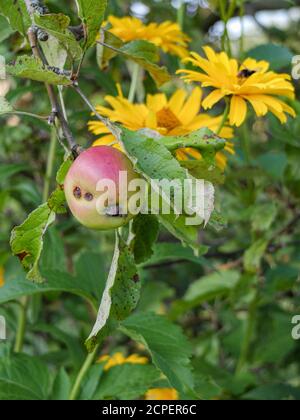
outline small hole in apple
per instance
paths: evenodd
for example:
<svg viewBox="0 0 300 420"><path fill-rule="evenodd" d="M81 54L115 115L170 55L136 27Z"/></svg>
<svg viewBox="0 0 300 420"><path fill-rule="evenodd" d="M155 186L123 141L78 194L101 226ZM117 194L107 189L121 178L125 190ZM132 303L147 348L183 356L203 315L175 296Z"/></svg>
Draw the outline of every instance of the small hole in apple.
<svg viewBox="0 0 300 420"><path fill-rule="evenodd" d="M81 199L82 195L81 188L79 187L75 187L73 191L73 194L76 199Z"/></svg>
<svg viewBox="0 0 300 420"><path fill-rule="evenodd" d="M85 200L90 202L91 201L93 200L94 196L90 193L89 192L85 194L84 197Z"/></svg>

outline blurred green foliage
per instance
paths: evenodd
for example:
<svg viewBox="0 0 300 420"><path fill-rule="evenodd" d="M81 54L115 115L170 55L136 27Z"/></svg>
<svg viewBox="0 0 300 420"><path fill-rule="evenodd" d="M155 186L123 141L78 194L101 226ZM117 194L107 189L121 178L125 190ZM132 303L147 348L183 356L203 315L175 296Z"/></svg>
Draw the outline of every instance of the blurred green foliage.
<svg viewBox="0 0 300 420"><path fill-rule="evenodd" d="M224 185L217 187L217 206L228 225L219 232L210 228L200 233L202 244L209 247L206 256L197 258L162 230L151 260L140 267L142 294L136 313L123 323L118 331L104 342L100 354L112 354L120 350L126 355L133 353L149 354L145 347L132 340L135 331L141 332L144 313L151 312L162 315L157 330L148 332L141 342L149 341L150 354L159 349L159 335L173 328L170 342L185 339L171 322L181 326L190 344L184 342L179 359L170 355L170 360L160 360L157 364L170 363L172 372L171 386L178 386L177 377L184 373L190 393L181 389L181 397L204 399L300 399L300 341L292 338L292 318L300 313L299 273L300 261L300 169L300 113L297 118L282 126L274 117L257 120L252 116L242 128L236 131L236 154L229 158ZM8 341L0 343L0 399L66 399L85 356L84 342L95 319L95 310L102 294L113 251L114 233L91 232L81 227L68 215L61 215L46 235L41 267L47 280L45 285L36 285L27 281L18 260L10 255L9 239L12 228L22 223L28 214L42 202L47 160L51 133L47 123L27 117L1 117L0 146L0 266L4 267L5 286L0 289L0 314L7 318ZM102 365L94 365L81 388L80 399L119 398L141 398L148 388L169 385L158 373L154 365L118 366L105 373ZM121 82L125 94L129 91L130 82L125 61L120 58L113 60L108 70L101 72L98 67L95 50L91 49L87 54L81 74L81 88L94 104L102 103L106 94L116 94L116 83ZM256 58L269 58L275 70L291 72L291 57L299 52L298 22L287 29L263 28L269 42L254 46L249 53ZM43 84L11 79L0 81L0 88L12 105L20 109L45 115L49 112L48 98ZM197 2L191 2L184 22L186 31L192 38L192 48L198 52L209 39L207 22L218 20L217 12L192 6ZM66 105L69 121L78 142L85 146L92 143L94 137L86 130L90 114L72 89L66 91ZM9 62L15 55L28 52L28 47L17 34L12 32L4 19L0 17L0 52ZM19 298L29 297L27 304L27 330L22 354L13 355L12 351L18 326ZM166 18L177 20L177 11L169 0L145 2L150 11L145 19L158 22ZM75 25L74 1L52 0L47 3L53 12L63 12L71 16ZM132 12L130 1L116 0L110 2L109 12L122 17ZM178 66L177 58L164 57L163 61L172 73ZM191 355L194 380L179 365L183 366ZM63 157L63 150L56 145L55 169L58 169ZM148 92L158 91L148 75L144 83ZM18 371L18 385L7 387L8 379L14 379ZM169 92L175 88L172 83L162 88ZM294 101L293 106L300 112L300 102ZM295 81L298 96L300 83ZM37 386L30 380L34 376Z"/></svg>

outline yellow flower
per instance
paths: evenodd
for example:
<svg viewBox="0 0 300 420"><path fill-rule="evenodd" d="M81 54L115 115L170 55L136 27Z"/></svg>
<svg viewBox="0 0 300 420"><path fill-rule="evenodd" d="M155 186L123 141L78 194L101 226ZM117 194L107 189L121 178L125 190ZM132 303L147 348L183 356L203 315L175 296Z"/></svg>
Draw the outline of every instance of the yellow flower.
<svg viewBox="0 0 300 420"><path fill-rule="evenodd" d="M4 286L5 283L4 278L4 271L3 267L0 267L0 288Z"/></svg>
<svg viewBox="0 0 300 420"><path fill-rule="evenodd" d="M189 53L187 47L188 43L190 40L187 35L183 33L177 23L166 21L160 24L154 23L145 24L140 20L134 17L128 17L118 18L111 15L108 20L112 27L108 30L120 38L124 42L128 42L136 40L145 40L154 44L165 52L178 56L181 58L187 57Z"/></svg>
<svg viewBox="0 0 300 420"><path fill-rule="evenodd" d="M111 356L107 355L102 356L98 359L98 363L105 362L104 370L107 371L113 367L118 365L122 365L126 363L137 364L147 364L149 360L145 357L140 356L136 354L133 354L127 357L124 356L121 352L117 352Z"/></svg>
<svg viewBox="0 0 300 420"><path fill-rule="evenodd" d="M148 390L145 396L145 400L178 400L179 398L178 394L176 390L171 388L154 388L149 390Z"/></svg>
<svg viewBox="0 0 300 420"><path fill-rule="evenodd" d="M120 91L118 97L107 96L105 99L111 107L98 106L97 111L104 116L109 117L112 121L120 123L127 128L133 130L138 130L146 128L152 129L158 132L162 135L184 135L204 127L207 127L216 132L222 121L222 116L213 117L200 112L202 95L202 90L197 86L190 95L184 89L179 89L168 99L166 95L162 93L147 96L146 104L133 104L124 97ZM89 121L89 129L96 135L103 135L93 145L106 145L114 143L114 137L106 127L99 121ZM179 149L177 152L177 158L181 160L189 158L200 159L201 156L199 152L193 149ZM220 133L221 137L228 139L233 138L233 130L229 127L225 126ZM217 153L217 163L223 169L226 165L226 155L222 152ZM226 151L230 153L234 153L233 144L227 141Z"/></svg>
<svg viewBox="0 0 300 420"><path fill-rule="evenodd" d="M279 74L269 70L269 63L265 61L257 61L251 58L246 59L240 66L236 59L232 59L224 52L216 53L209 47L203 47L207 58L203 58L199 54L192 52L190 57L183 61L191 63L203 71L199 71L182 69L177 71L178 74L185 74L181 77L188 82L200 82L203 87L210 87L215 88L206 98L203 102L204 109L210 109L218 102L226 96L230 96L230 104L229 121L231 126L240 126L244 121L246 117L248 103L250 103L258 117L264 116L270 111L283 123L287 122L287 114L296 117L295 111L277 96L281 96L293 99L295 96L295 90L290 81L291 77L286 74Z"/></svg>

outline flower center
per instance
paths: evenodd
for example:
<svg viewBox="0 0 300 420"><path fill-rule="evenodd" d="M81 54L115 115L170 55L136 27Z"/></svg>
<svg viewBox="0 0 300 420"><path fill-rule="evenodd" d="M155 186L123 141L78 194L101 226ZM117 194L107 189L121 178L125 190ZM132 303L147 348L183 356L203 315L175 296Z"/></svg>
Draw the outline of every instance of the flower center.
<svg viewBox="0 0 300 420"><path fill-rule="evenodd" d="M158 111L156 115L157 117L157 122L159 127L165 128L169 130L171 130L177 127L181 124L179 120L173 112L168 108L165 107Z"/></svg>

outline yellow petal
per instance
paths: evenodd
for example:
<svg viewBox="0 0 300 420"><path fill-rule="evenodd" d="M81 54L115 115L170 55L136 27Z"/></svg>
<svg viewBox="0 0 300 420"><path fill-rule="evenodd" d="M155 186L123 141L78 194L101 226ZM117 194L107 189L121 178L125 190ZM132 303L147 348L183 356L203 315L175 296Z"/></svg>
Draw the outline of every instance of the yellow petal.
<svg viewBox="0 0 300 420"><path fill-rule="evenodd" d="M150 93L147 97L147 107L152 110L152 111L157 112L163 108L167 105L167 99L165 94L160 94L150 95Z"/></svg>
<svg viewBox="0 0 300 420"><path fill-rule="evenodd" d="M171 388L154 388L149 390L148 390L145 396L145 400L178 400L179 398L178 394L176 390Z"/></svg>
<svg viewBox="0 0 300 420"><path fill-rule="evenodd" d="M176 116L178 115L181 110L183 106L187 93L186 91L182 89L178 89L172 96L169 101L168 104L168 106L175 115Z"/></svg>
<svg viewBox="0 0 300 420"><path fill-rule="evenodd" d="M181 122L186 125L190 123L196 116L199 112L201 106L202 90L198 87L196 87L191 94L184 105L181 111L179 112L178 117Z"/></svg>
<svg viewBox="0 0 300 420"><path fill-rule="evenodd" d="M225 96L223 92L221 90L217 89L216 89L206 97L202 104L204 109L210 109Z"/></svg>
<svg viewBox="0 0 300 420"><path fill-rule="evenodd" d="M243 123L246 117L247 111L247 106L246 101L242 98L238 96L233 96L231 100L230 112L229 115L230 125L234 125L238 127Z"/></svg>

